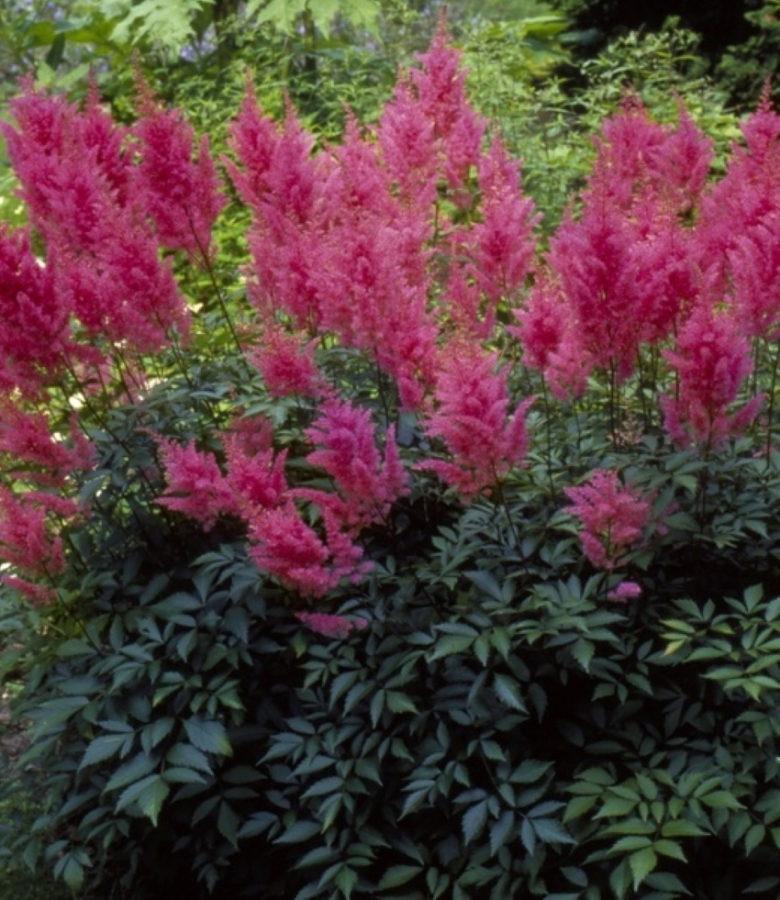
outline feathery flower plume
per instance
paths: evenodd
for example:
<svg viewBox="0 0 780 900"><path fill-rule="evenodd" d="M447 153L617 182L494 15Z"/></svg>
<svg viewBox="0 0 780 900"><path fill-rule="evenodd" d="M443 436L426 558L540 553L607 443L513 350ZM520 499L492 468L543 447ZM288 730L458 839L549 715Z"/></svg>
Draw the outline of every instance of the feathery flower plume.
<svg viewBox="0 0 780 900"><path fill-rule="evenodd" d="M745 380L752 370L749 342L740 330L738 321L732 313L719 313L707 304L699 304L680 331L674 351L666 351L664 355L679 378L679 398L664 396L661 400L666 430L676 442L687 446L691 441L709 448L717 446L730 437L738 434L753 421L763 401L763 395L755 396L734 413L730 411Z"/></svg>
<svg viewBox="0 0 780 900"><path fill-rule="evenodd" d="M16 388L28 396L37 394L42 386L56 380L63 370L64 354L72 346L68 319L69 311L56 289L52 271L48 266L40 265L33 254L28 233L24 231L12 232L0 224L0 392L11 392Z"/></svg>
<svg viewBox="0 0 780 900"><path fill-rule="evenodd" d="M132 188L137 204L153 221L160 243L169 248L186 250L191 256L208 257L213 224L227 201L222 194L206 136L202 137L196 157L194 152L195 136L192 128L179 110L166 109L159 104L148 86L139 75L138 82L140 116L132 130L135 141L136 164L132 170Z"/></svg>
<svg viewBox="0 0 780 900"><path fill-rule="evenodd" d="M240 514L232 490L221 472L214 454L198 451L193 440L185 446L161 437L156 437L158 450L164 469L166 481L166 493L155 501L162 506L181 513L201 523L205 531L210 530L222 514Z"/></svg>
<svg viewBox="0 0 780 900"><path fill-rule="evenodd" d="M394 501L409 491L408 478L398 455L393 427L387 430L384 461L380 457L370 411L358 407L347 401L331 399L322 404L318 417L305 434L316 447L307 457L308 463L323 469L333 480L341 500L337 514L346 529L358 528L384 519Z"/></svg>
<svg viewBox="0 0 780 900"><path fill-rule="evenodd" d="M364 630L368 624L365 619L358 617L351 619L338 615L312 612L297 612L295 617L312 631L329 638L344 638L353 630Z"/></svg>
<svg viewBox="0 0 780 900"><path fill-rule="evenodd" d="M270 394L275 397L282 397L296 394L306 396L315 397L322 393L323 383L315 363L314 353L318 338L304 343L296 336L285 332L279 327L272 324L263 333L261 345L251 353L249 360L259 371Z"/></svg>
<svg viewBox="0 0 780 900"><path fill-rule="evenodd" d="M457 342L447 346L440 355L435 392L435 406L426 418L425 429L428 437L441 438L451 460L427 460L417 464L417 470L433 472L453 487L467 500L495 485L514 467L522 464L528 442L525 426L525 415L534 399L528 399L519 404L514 413L509 417L509 397L506 371L496 371L496 354L485 352L473 345Z"/></svg>
<svg viewBox="0 0 780 900"><path fill-rule="evenodd" d="M580 520L583 527L579 537L586 556L595 567L610 571L622 563L626 552L640 539L649 520L650 504L631 487L622 485L616 471L599 469L592 472L586 483L581 486L565 489L566 496L573 502L564 509Z"/></svg>

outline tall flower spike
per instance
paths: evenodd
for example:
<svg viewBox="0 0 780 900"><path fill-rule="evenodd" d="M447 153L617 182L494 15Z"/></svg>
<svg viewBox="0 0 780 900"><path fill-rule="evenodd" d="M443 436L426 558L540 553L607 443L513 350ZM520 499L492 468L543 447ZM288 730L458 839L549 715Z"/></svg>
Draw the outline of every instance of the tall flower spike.
<svg viewBox="0 0 780 900"><path fill-rule="evenodd" d="M561 225L551 241L550 264L560 283L580 336L581 344L599 368L615 371L622 380L630 375L634 366L644 323L641 317L637 264L634 249L637 236L632 225L607 196L601 193L593 193L588 196L585 209L579 222L568 217Z"/></svg>
<svg viewBox="0 0 780 900"><path fill-rule="evenodd" d="M33 254L28 233L24 231L10 232L0 224L0 392L12 392L15 388L28 395L36 395L44 384L50 383L62 372L66 353L72 345L69 324L69 310L56 288L52 270L49 266L40 265Z"/></svg>
<svg viewBox="0 0 780 900"><path fill-rule="evenodd" d="M699 304L679 333L676 348L664 354L679 378L679 398L664 396L661 401L667 431L674 440L683 445L693 442L710 448L716 447L729 437L738 434L753 421L763 401L762 395L755 396L735 412L731 410L741 388L752 368L749 344L733 314L716 312L709 304Z"/></svg>
<svg viewBox="0 0 780 900"><path fill-rule="evenodd" d="M264 511L252 519L250 526L251 555L259 569L278 578L284 583L305 596L321 597L338 584L341 576L328 567L330 555L328 548L311 527L306 524L293 504L289 503L278 508Z"/></svg>
<svg viewBox="0 0 780 900"><path fill-rule="evenodd" d="M207 136L202 138L196 156L194 132L180 111L163 109L147 89L141 88L140 95L140 117L133 129L139 163L134 167L132 188L138 205L153 220L160 243L171 249L183 249L195 258L208 257L213 224L227 201L220 191L219 182L210 153Z"/></svg>
<svg viewBox="0 0 780 900"><path fill-rule="evenodd" d="M533 201L523 196L520 184L519 165L510 159L501 141L495 139L486 155L479 160L479 181L482 197L482 222L474 226L475 262L478 284L494 305L501 296L512 298L521 287L529 271L535 248L532 229L539 218L535 215Z"/></svg>
<svg viewBox="0 0 780 900"><path fill-rule="evenodd" d="M14 585L24 591L23 585L30 579L34 581L52 578L64 569L65 563L62 540L59 536L53 536L47 518L47 513L51 507L46 500L46 496L35 492L27 494L15 495L5 488L0 488L0 558L15 568L22 576L24 582ZM66 506L61 512L70 512L71 506Z"/></svg>
<svg viewBox="0 0 780 900"><path fill-rule="evenodd" d="M343 503L340 510L346 528L359 527L383 519L396 499L408 491L408 482L395 447L394 430L388 430L384 464L381 460L369 409L360 409L349 402L332 399L323 404L318 417L307 431L307 436L317 448L307 456L307 462L322 469L333 479Z"/></svg>
<svg viewBox="0 0 780 900"><path fill-rule="evenodd" d="M509 398L506 372L496 372L496 355L482 351L470 344L456 343L446 347L441 355L435 392L435 408L426 419L425 430L429 437L442 438L451 460L426 460L416 465L417 470L433 472L453 487L467 500L492 487L512 469L522 463L528 443L525 427L525 414L533 399L520 403L512 415L508 416Z"/></svg>

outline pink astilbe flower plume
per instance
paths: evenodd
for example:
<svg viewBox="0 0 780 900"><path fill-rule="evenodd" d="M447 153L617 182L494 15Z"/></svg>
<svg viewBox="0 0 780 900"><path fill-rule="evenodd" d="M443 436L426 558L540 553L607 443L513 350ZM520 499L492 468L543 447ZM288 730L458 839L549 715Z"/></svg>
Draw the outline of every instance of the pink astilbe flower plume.
<svg viewBox="0 0 780 900"><path fill-rule="evenodd" d="M93 460L93 448L79 430L74 420L72 430L73 448L68 447L61 441L55 440L46 417L39 413L29 413L9 403L0 406L0 454L8 454L14 468L13 477L20 479L53 485L62 485L68 475L78 469L89 468Z"/></svg>
<svg viewBox="0 0 780 900"><path fill-rule="evenodd" d="M157 436L156 441L166 480L166 493L155 502L168 509L179 512L201 523L205 531L212 528L220 516L227 514L240 515L232 489L223 475L213 454L199 451L193 441L185 445Z"/></svg>
<svg viewBox="0 0 780 900"><path fill-rule="evenodd" d="M194 132L179 110L166 109L157 102L148 86L139 76L139 118L132 130L136 142L134 147L138 160L132 171L132 190L138 205L153 221L160 243L171 249L182 249L196 257L208 257L213 224L227 201L222 194L206 136L201 139L196 156L194 152L195 139Z"/></svg>
<svg viewBox="0 0 780 900"><path fill-rule="evenodd" d="M552 239L549 259L551 267L560 284L582 345L598 368L616 373L618 379L626 379L633 371L644 324L641 315L641 289L638 277L638 266L634 251L637 235L633 227L605 195L595 190L588 198L581 219L566 218Z"/></svg>
<svg viewBox="0 0 780 900"><path fill-rule="evenodd" d="M385 372L395 380L403 407L417 408L433 376L432 366L437 328L427 309L427 281L425 277L425 251L422 247L422 232L414 220L388 222L375 216L360 216L334 230L328 245L328 252L316 276L323 328L336 332L344 344L367 352Z"/></svg>
<svg viewBox="0 0 780 900"><path fill-rule="evenodd" d="M625 553L639 541L650 519L650 503L644 499L631 487L622 485L617 473L612 470L599 469L592 472L586 483L579 487L568 488L564 491L572 503L564 509L581 521L582 527L580 538L584 554L596 568L612 570L624 560Z"/></svg>
<svg viewBox="0 0 780 900"><path fill-rule="evenodd" d="M294 617L313 631L325 637L334 638L344 638L353 630L364 630L368 624L365 619L358 617L351 619L338 615L313 612L297 612Z"/></svg>
<svg viewBox="0 0 780 900"><path fill-rule="evenodd" d="M622 581L614 588L609 591L608 595L608 599L618 602L626 602L631 599L635 599L641 596L642 592L642 588L638 583L631 581Z"/></svg>
<svg viewBox="0 0 780 900"><path fill-rule="evenodd" d="M733 145L725 176L704 193L700 206L700 215L696 227L696 246L699 263L704 270L714 269L720 289L727 289L730 272L730 253L742 238L749 235L767 219L780 213L780 116L772 107L768 92L764 91L758 109L741 126L746 146Z"/></svg>
<svg viewBox="0 0 780 900"><path fill-rule="evenodd" d="M48 518L49 512L54 512L63 517L73 515L77 508L72 502L38 492L16 495L4 488L0 488L0 559L12 566L15 572L0 575L0 581L20 591L34 601L40 603L50 600L55 594L51 586L40 581L48 582L65 569L65 561L62 539L54 533Z"/></svg>
<svg viewBox="0 0 780 900"><path fill-rule="evenodd" d="M56 380L62 372L66 353L72 346L69 324L69 310L56 288L53 273L49 267L38 263L32 251L28 234L24 231L10 232L0 224L0 392L10 392L16 388L28 395L36 395L42 386Z"/></svg>
<svg viewBox="0 0 780 900"><path fill-rule="evenodd" d="M770 340L777 340L780 335L780 236L780 209L736 239L736 245L729 255L733 284L735 314L748 337L765 337Z"/></svg>
<svg viewBox="0 0 780 900"><path fill-rule="evenodd" d="M276 454L272 448L263 449L255 453L248 453L245 444L238 435L225 436L227 484L232 493L234 507L240 511L244 518L250 519L258 510L276 508L287 500L288 486L285 473L286 451Z"/></svg>
<svg viewBox="0 0 780 900"><path fill-rule="evenodd" d="M513 414L509 416L509 397L506 371L496 371L496 354L484 352L472 344L456 343L447 346L441 353L434 397L436 403L426 419L425 428L428 437L442 439L451 460L426 460L416 465L417 470L433 472L453 487L467 500L494 486L514 467L521 465L527 450L528 441L525 425L525 415L534 399L528 399L520 403Z"/></svg>
<svg viewBox="0 0 780 900"><path fill-rule="evenodd" d="M478 171L481 194L482 221L473 227L474 261L479 287L495 305L500 297L513 297L520 288L529 272L535 248L533 230L539 216L535 215L533 201L521 194L519 165L509 157L502 142L496 138L492 143L489 152L480 158Z"/></svg>
<svg viewBox="0 0 780 900"><path fill-rule="evenodd" d="M328 541L323 541L314 529L305 522L293 503L289 502L281 507L263 511L250 521L250 554L260 570L278 578L281 582L305 596L320 597L336 587L345 576L362 577L362 572L357 563L363 552L337 527L325 520Z"/></svg>
<svg viewBox="0 0 780 900"><path fill-rule="evenodd" d="M665 396L661 398L666 430L674 440L683 445L693 442L712 449L730 437L738 434L753 421L763 401L763 395L755 396L735 412L731 410L741 388L752 368L749 342L740 330L739 322L733 314L718 312L705 303L696 308L680 331L675 349L664 354L679 379L679 397Z"/></svg>
<svg viewBox="0 0 780 900"><path fill-rule="evenodd" d="M458 187L463 181L471 167L477 163L486 123L469 105L466 95L466 72L461 64L461 52L452 46L445 18L442 17L428 51L417 56L421 67L410 70L410 79L416 90L416 96L421 110L433 125L434 136L440 141L440 153L443 160L443 174L452 187Z"/></svg>
<svg viewBox="0 0 780 900"><path fill-rule="evenodd" d="M681 101L679 111L679 120L676 129L667 134L662 143L650 150L649 164L657 183L657 188L671 204L674 211L685 212L695 206L704 190L714 156L713 141L700 132Z"/></svg>
<svg viewBox="0 0 780 900"><path fill-rule="evenodd" d="M395 433L392 427L387 432L384 460L380 457L370 411L341 400L331 399L322 405L318 416L306 433L308 438L317 448L306 457L309 463L322 469L332 478L342 502L338 505L328 504L347 529L358 528L384 519L395 501L409 491L408 477L400 461L395 441Z"/></svg>
<svg viewBox="0 0 780 900"><path fill-rule="evenodd" d="M260 346L253 350L249 357L250 361L259 371L271 396L282 397L296 394L311 397L319 396L324 391L324 383L316 366L314 354L318 339L304 341L292 334L284 332L279 326L271 325L264 330Z"/></svg>
<svg viewBox="0 0 780 900"><path fill-rule="evenodd" d="M652 178L650 165L665 142L664 128L650 118L641 100L635 94L627 94L618 112L604 121L600 135L595 141L598 154L592 175L589 180L588 193L595 193L616 208L627 210L631 208L635 200L650 184Z"/></svg>
<svg viewBox="0 0 780 900"><path fill-rule="evenodd" d="M378 128L378 135L384 161L394 181L399 185L402 198L409 204L425 209L433 203L436 191L436 176L437 146L434 124L416 100L411 87L406 81L398 81L393 99L384 106Z"/></svg>
<svg viewBox="0 0 780 900"><path fill-rule="evenodd" d="M289 503L281 508L264 511L253 519L250 527L251 555L260 570L277 577L305 595L320 596L337 585L338 579L325 567L329 557L328 549L312 528L306 524L293 504Z"/></svg>
<svg viewBox="0 0 780 900"><path fill-rule="evenodd" d="M513 310L518 325L509 325L506 330L519 341L523 350L523 360L526 366L541 372L547 370L552 354L559 349L567 331L570 315L559 287L544 273L540 273L528 298L523 306Z"/></svg>

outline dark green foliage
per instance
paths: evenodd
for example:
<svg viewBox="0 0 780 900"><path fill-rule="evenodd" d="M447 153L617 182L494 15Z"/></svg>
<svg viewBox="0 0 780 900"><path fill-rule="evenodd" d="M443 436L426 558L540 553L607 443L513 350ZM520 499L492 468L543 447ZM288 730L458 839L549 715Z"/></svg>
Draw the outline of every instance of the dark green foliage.
<svg viewBox="0 0 780 900"><path fill-rule="evenodd" d="M780 681L780 459L752 458L747 440L704 462L691 452L673 452L652 434L617 451L592 427L588 409L554 421L551 450L540 436L527 468L505 485L504 502L479 501L464 510L424 481L395 509L390 528L374 531L369 550L377 565L369 581L334 598L341 612L364 617L369 627L331 642L301 629L290 614L288 597L260 577L227 521L206 536L180 518L147 512L133 499L145 490L141 468L155 484L153 447L144 426L188 437L209 404L219 418L221 397L243 378L228 365L189 371L193 389L175 380L159 388L126 419L118 411L101 443L104 464L86 485L103 511L103 531L76 538L89 570L55 611L35 652L21 709L34 723L34 741L24 764L40 768L46 807L30 831L9 839L12 852L31 864L41 859L72 888L92 886L97 896L156 897L176 891L195 897L425 897L730 898L750 884L758 896L775 896L780 852L778 741ZM596 465L617 466L638 489L652 493L669 529L630 557L626 573L642 582L646 595L627 607L605 599L616 577L595 573L585 563L560 491ZM296 455L299 408L275 406L278 434ZM242 386L247 407L270 408L252 384ZM354 389L372 401L355 368ZM421 438L414 430L405 437L411 453ZM4 631L24 624L18 611Z"/></svg>

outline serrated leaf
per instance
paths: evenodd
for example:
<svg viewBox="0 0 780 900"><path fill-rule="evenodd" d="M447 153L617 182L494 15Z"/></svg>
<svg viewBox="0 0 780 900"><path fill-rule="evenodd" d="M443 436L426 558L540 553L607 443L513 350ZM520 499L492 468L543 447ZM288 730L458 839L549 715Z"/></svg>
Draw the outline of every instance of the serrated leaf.
<svg viewBox="0 0 780 900"><path fill-rule="evenodd" d="M153 781L146 785L142 791L138 794L136 801L143 814L151 820L153 826L157 826L158 817L164 802L170 791L169 785L159 776L155 776Z"/></svg>
<svg viewBox="0 0 780 900"><path fill-rule="evenodd" d="M505 843L515 824L515 816L514 812L506 809L495 823L491 825L489 832L490 838L490 848L491 856L494 856L500 848Z"/></svg>
<svg viewBox="0 0 780 900"><path fill-rule="evenodd" d="M744 808L742 804L728 791L723 790L717 791L698 798L702 802L715 809L722 809L738 810Z"/></svg>
<svg viewBox="0 0 780 900"><path fill-rule="evenodd" d="M148 775L155 767L154 761L145 753L140 753L134 757L127 763L122 766L114 773L105 786L105 790L109 791L118 789L134 782L136 782Z"/></svg>
<svg viewBox="0 0 780 900"><path fill-rule="evenodd" d="M661 832L664 837L686 837L703 836L708 833L693 823L683 819L663 823Z"/></svg>
<svg viewBox="0 0 780 900"><path fill-rule="evenodd" d="M437 639L433 651L427 658L431 660L437 660L454 654L461 653L470 648L476 638L458 635L446 635Z"/></svg>
<svg viewBox="0 0 780 900"><path fill-rule="evenodd" d="M631 854L628 859L629 864L633 878L634 890L637 890L648 874L653 871L657 864L657 858L656 854L652 848L645 848Z"/></svg>
<svg viewBox="0 0 780 900"><path fill-rule="evenodd" d="M102 735L94 739L87 747L78 768L82 768L105 760L116 754L120 748L128 739L128 735L124 733L114 734Z"/></svg>
<svg viewBox="0 0 780 900"><path fill-rule="evenodd" d="M310 839L320 833L320 824L308 821L297 821L284 831L280 836L276 838L275 843L286 844L300 843Z"/></svg>
<svg viewBox="0 0 780 900"><path fill-rule="evenodd" d="M462 826L465 843L468 843L480 834L483 829L487 820L488 804L485 799L470 808L464 815L462 821Z"/></svg>
<svg viewBox="0 0 780 900"><path fill-rule="evenodd" d="M224 727L221 723L211 720L205 720L198 717L194 717L184 721L184 727L188 737L194 746L203 751L227 756L232 754L232 749Z"/></svg>
<svg viewBox="0 0 780 900"><path fill-rule="evenodd" d="M515 680L509 676L502 674L495 674L493 685L497 697L505 704L518 711L526 712L526 708L523 701L519 688Z"/></svg>
<svg viewBox="0 0 780 900"><path fill-rule="evenodd" d="M422 871L423 866L403 865L396 865L386 870L381 879L378 885L378 890L387 890L399 887L407 883Z"/></svg>
<svg viewBox="0 0 780 900"><path fill-rule="evenodd" d="M574 844L575 840L572 837L560 823L553 819L535 819L532 820L534 830L541 841L547 843L563 843Z"/></svg>
<svg viewBox="0 0 780 900"><path fill-rule="evenodd" d="M197 769L211 775L213 770L206 756L190 744L178 743L169 750L166 756L166 761L173 766L180 766Z"/></svg>

